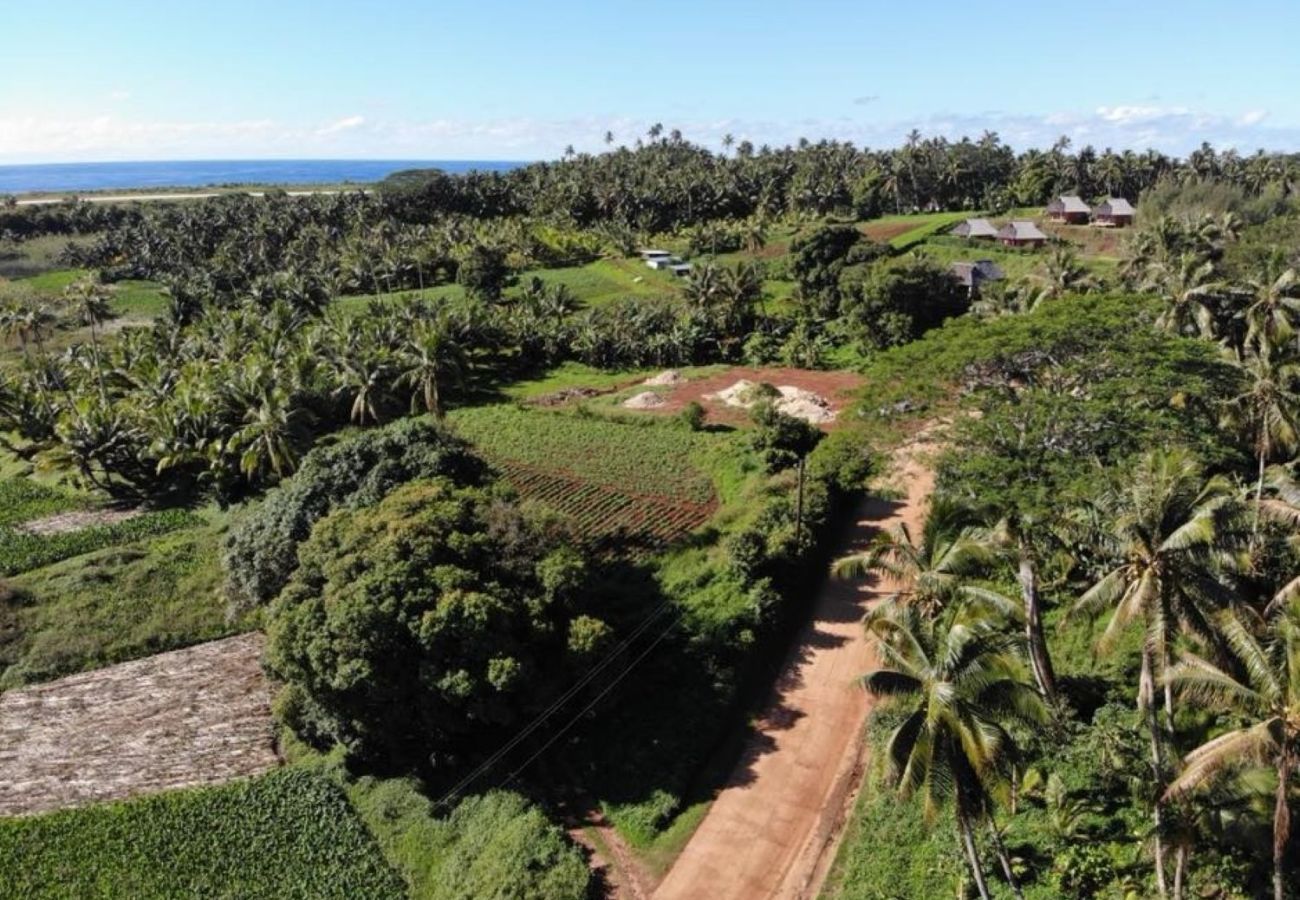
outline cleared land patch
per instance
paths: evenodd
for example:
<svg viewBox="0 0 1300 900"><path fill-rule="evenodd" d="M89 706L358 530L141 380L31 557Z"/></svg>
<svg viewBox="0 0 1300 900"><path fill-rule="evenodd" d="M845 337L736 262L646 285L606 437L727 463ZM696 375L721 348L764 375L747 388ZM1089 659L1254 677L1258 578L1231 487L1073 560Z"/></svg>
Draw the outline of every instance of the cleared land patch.
<svg viewBox="0 0 1300 900"><path fill-rule="evenodd" d="M718 505L710 478L691 459L709 437L671 426L642 425L502 406L460 411L451 417L459 432L475 444L525 499L535 500L563 515L584 538L597 542L624 537L656 545L670 542L706 522Z"/></svg>
<svg viewBox="0 0 1300 900"><path fill-rule="evenodd" d="M260 666L263 638L255 632L0 694L0 814L9 815L39 812L174 788L214 784L266 771L277 765L270 708L271 688Z"/></svg>

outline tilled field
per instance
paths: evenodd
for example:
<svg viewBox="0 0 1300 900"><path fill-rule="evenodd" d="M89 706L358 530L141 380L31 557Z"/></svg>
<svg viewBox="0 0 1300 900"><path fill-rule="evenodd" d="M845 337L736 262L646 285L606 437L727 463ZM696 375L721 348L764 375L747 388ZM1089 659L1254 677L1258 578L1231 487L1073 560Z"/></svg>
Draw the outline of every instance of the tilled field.
<svg viewBox="0 0 1300 900"><path fill-rule="evenodd" d="M263 636L251 633L142 659L0 695L0 815L28 814L181 787L215 784L269 770L277 765L270 708L271 687L260 666Z"/></svg>

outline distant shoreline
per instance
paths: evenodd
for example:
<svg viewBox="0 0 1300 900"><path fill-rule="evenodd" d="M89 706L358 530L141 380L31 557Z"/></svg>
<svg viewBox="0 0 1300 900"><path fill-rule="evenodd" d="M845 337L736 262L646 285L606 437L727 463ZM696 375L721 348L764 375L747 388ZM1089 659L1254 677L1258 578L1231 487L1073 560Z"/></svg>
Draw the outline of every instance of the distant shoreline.
<svg viewBox="0 0 1300 900"><path fill-rule="evenodd" d="M523 161L499 160L191 160L26 164L0 164L0 195L14 195L25 201L63 199L71 195L93 200L108 195L172 195L182 193L216 193L279 190L313 192L357 190L377 183L392 173L413 168L438 168L453 174L475 171L502 172L528 164Z"/></svg>

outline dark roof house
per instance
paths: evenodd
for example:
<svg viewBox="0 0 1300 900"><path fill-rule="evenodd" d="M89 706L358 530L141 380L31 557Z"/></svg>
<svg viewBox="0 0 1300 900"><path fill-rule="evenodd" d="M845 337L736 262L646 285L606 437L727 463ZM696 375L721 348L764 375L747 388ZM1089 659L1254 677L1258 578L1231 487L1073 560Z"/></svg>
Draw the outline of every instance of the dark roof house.
<svg viewBox="0 0 1300 900"><path fill-rule="evenodd" d="M1050 202L1046 208L1046 215L1055 221L1073 224L1086 224L1091 214L1090 208L1080 197L1072 195L1064 195L1056 198Z"/></svg>
<svg viewBox="0 0 1300 900"><path fill-rule="evenodd" d="M966 219L952 230L952 234L970 239L977 239L982 238L993 239L997 237L997 230L987 219L981 218Z"/></svg>
<svg viewBox="0 0 1300 900"><path fill-rule="evenodd" d="M1003 272L993 261L984 259L973 262L956 262L952 264L951 269L953 275L972 294L977 293L982 284L989 282L1001 280L1004 276Z"/></svg>

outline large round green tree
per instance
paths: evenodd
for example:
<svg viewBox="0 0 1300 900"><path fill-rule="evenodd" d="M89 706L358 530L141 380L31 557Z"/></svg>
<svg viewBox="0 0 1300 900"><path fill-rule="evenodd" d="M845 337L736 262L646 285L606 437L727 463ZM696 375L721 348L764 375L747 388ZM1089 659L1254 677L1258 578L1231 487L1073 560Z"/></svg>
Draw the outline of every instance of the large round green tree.
<svg viewBox="0 0 1300 900"><path fill-rule="evenodd" d="M446 478L405 484L371 507L339 510L319 522L299 551L299 568L269 609L268 660L272 671L288 684L279 704L287 722L311 741L342 744L352 755L403 763L468 754L496 738L546 697L566 663L572 595L583 574L581 561L569 551L542 552L545 543L515 508L482 489L459 487Z"/></svg>

